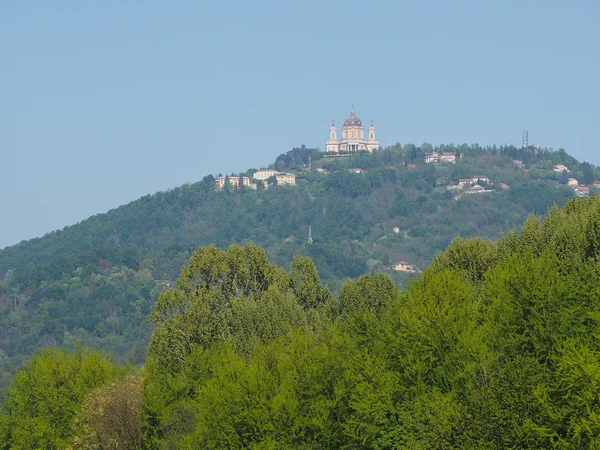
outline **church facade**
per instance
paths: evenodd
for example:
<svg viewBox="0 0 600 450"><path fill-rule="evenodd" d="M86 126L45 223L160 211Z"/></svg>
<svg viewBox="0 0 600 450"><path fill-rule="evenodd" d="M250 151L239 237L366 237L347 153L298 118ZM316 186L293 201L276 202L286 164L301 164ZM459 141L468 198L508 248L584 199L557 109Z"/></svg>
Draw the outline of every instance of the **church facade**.
<svg viewBox="0 0 600 450"><path fill-rule="evenodd" d="M344 152L367 151L372 152L379 148L379 143L375 137L375 128L372 120L368 130L368 139L364 139L364 130L361 120L355 114L354 108L351 107L350 114L343 123L341 139L338 142L336 127L333 120L330 129L330 137L326 144L326 152Z"/></svg>

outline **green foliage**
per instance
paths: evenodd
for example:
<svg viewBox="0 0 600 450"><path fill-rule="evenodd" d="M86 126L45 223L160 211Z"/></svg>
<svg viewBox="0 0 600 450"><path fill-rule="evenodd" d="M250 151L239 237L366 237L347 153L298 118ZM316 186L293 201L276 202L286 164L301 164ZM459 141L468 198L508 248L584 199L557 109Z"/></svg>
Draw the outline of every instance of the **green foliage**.
<svg viewBox="0 0 600 450"><path fill-rule="evenodd" d="M600 403L596 397L600 381L600 296L596 244L600 197L570 201L563 209L553 208L544 221L531 217L521 233L511 233L495 243L478 238L455 240L407 290L400 294L387 276L377 273L344 283L338 301L329 300L333 322L323 322L322 316L307 314L306 306L317 306L318 276L307 258L296 258L286 298L276 291L268 307L261 299L253 303L242 297L231 305L245 309L246 323L235 327L250 329L254 321L260 331L242 348L229 338L192 349L178 373L162 373L153 352L145 397L151 413L146 425L153 430L151 442L158 446L218 448L229 447L284 448L595 448L600 440ZM274 319L267 332L265 326L263 308Z"/></svg>
<svg viewBox="0 0 600 450"><path fill-rule="evenodd" d="M6 403L6 415L0 415L0 435L5 448L107 448L278 448L453 448L596 448L600 443L600 303L598 237L600 218L600 197L571 200L562 208L553 207L543 220L532 216L520 232L510 232L495 243L481 238L455 239L424 273L400 293L385 273L368 274L343 284L338 299L324 286L310 257L294 256L288 273L270 262L261 248L251 243L222 250L213 246L198 248L172 288L161 293L151 317L155 325L142 387L140 377L132 384L120 377L125 373L95 353L46 350L17 373Z"/></svg>
<svg viewBox="0 0 600 450"><path fill-rule="evenodd" d="M556 188L558 175L551 171L554 163L563 162L576 171L593 175L596 168L586 163L580 164L564 152L472 145L441 145L432 150L458 153L458 164L424 164L424 152L433 146L395 145L372 154L365 152L331 158L307 147L298 147L277 158L274 169L295 172L298 186L273 186L268 189L214 189L214 177L208 175L202 181L144 197L103 214L96 215L80 223L0 251L0 309L0 355L0 392L9 383L12 370L45 344L72 348L77 342L107 351L119 362L143 363L152 327L145 319L167 281L175 281L197 247L213 245L221 249L250 241L258 243L277 266L289 268L295 255L310 256L322 280L336 294L345 280L383 269L402 259L423 268L457 236L493 239L522 224L529 213L543 214L554 203L561 205L574 194L570 187ZM476 174L487 175L498 192L481 196L471 195L454 202L454 191L446 191L445 186ZM245 279L254 275L248 269L226 283L246 283ZM405 286L410 275L390 273L398 286ZM512 159L522 159L529 172L515 168ZM312 226L313 245L307 244L308 226ZM505 192L499 192L500 181L512 186ZM349 173L349 168L363 168L363 174ZM317 172L318 167L332 171L327 175ZM396 225L403 231L398 236L392 232ZM238 289L234 284L223 289ZM230 176L249 175L252 171Z"/></svg>
<svg viewBox="0 0 600 450"><path fill-rule="evenodd" d="M12 387L9 389L6 407L8 415L2 418L4 428L3 448L65 448L76 431L73 422L78 410L86 395L94 389L105 384L114 378L124 375L125 371L114 365L98 352L79 349L74 352L48 348L35 357L16 373Z"/></svg>

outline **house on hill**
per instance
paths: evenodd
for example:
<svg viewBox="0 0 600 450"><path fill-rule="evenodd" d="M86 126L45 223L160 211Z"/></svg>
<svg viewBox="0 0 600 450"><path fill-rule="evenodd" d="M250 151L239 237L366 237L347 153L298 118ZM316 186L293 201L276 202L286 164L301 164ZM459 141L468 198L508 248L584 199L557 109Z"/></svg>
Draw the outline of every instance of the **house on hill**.
<svg viewBox="0 0 600 450"><path fill-rule="evenodd" d="M271 177L276 175L277 171L277 170L273 169L269 169L261 168L261 169L255 172L252 177L255 179L260 180L266 180Z"/></svg>
<svg viewBox="0 0 600 450"><path fill-rule="evenodd" d="M433 163L438 162L439 158L439 156L437 152L429 152L425 153L425 163Z"/></svg>
<svg viewBox="0 0 600 450"><path fill-rule="evenodd" d="M579 186L579 182L574 178L569 178L567 184L572 187L574 187Z"/></svg>
<svg viewBox="0 0 600 450"><path fill-rule="evenodd" d="M357 174L362 174L364 173L363 169L359 168L350 168L346 171Z"/></svg>
<svg viewBox="0 0 600 450"><path fill-rule="evenodd" d="M568 167L566 165L562 164L557 164L553 166L553 171L557 173L561 173L565 171L568 171Z"/></svg>
<svg viewBox="0 0 600 450"><path fill-rule="evenodd" d="M444 163L448 163L455 164L456 162L456 157L455 153L449 152L445 152L440 155L439 160L440 162Z"/></svg>
<svg viewBox="0 0 600 450"><path fill-rule="evenodd" d="M590 192L590 191L589 187L583 186L578 186L573 188L576 196L579 197L589 196Z"/></svg>
<svg viewBox="0 0 600 450"><path fill-rule="evenodd" d="M417 272L418 268L414 265L404 261L400 261L396 263L395 263L393 267L393 270L406 272L413 273Z"/></svg>
<svg viewBox="0 0 600 450"><path fill-rule="evenodd" d="M475 194L484 193L495 192L492 190L486 190L483 186L476 184L466 189L465 193L471 194Z"/></svg>
<svg viewBox="0 0 600 450"><path fill-rule="evenodd" d="M277 185L296 185L295 176L294 174L279 172L275 174Z"/></svg>
<svg viewBox="0 0 600 450"><path fill-rule="evenodd" d="M480 182L484 183L489 184L490 181L488 177L479 175L477 175L473 177L473 182L476 183Z"/></svg>
<svg viewBox="0 0 600 450"><path fill-rule="evenodd" d="M219 190L223 189L227 181L232 187L239 188L240 186L244 186L252 189L256 189L256 185L251 183L250 177L229 176L231 177L222 176L218 176L215 180L215 187ZM240 178L243 179L240 184Z"/></svg>

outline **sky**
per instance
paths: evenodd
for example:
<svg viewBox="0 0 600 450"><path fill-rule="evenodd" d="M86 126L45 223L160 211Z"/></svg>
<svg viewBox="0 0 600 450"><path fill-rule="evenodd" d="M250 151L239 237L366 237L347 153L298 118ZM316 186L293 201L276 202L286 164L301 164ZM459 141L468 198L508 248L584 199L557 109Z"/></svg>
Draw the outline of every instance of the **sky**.
<svg viewBox="0 0 600 450"><path fill-rule="evenodd" d="M68 226L146 195L200 180L208 174L239 172L271 164L278 155L300 145L324 148L332 118L340 126L353 104L364 124L373 119L380 144L396 143L521 144L522 131L528 128L530 144L564 149L580 160L600 165L600 56L600 4L597 0L407 1L209 1L142 2L58 0L53 2L27 1L0 1L0 248Z"/></svg>

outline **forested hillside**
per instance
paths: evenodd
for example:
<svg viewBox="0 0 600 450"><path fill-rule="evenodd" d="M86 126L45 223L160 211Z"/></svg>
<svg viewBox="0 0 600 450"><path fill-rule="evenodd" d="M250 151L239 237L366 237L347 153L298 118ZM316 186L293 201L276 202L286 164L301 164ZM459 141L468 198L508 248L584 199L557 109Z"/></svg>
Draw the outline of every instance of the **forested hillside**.
<svg viewBox="0 0 600 450"><path fill-rule="evenodd" d="M553 164L561 163L570 166L570 176L593 180L599 177L596 169L571 157L563 151L469 146L441 146L435 149L464 156L455 164L424 164L424 152L435 150L428 146L397 145L377 153L327 158L315 150L299 148L278 157L273 167L296 174L297 186L272 186L265 190L235 189L215 190L213 176L166 192L159 192L39 238L0 250L0 389L10 380L12 370L42 346L55 345L73 348L78 342L110 352L120 362L142 363L152 327L146 320L160 291L170 286L198 246L213 244L220 248L251 241L263 247L271 261L288 270L294 254L310 256L324 281L336 294L345 279L382 270L390 274L399 287L417 275L390 270L400 260L420 268L426 267L438 251L443 250L456 235L499 239L501 234L521 225L529 213L543 214L553 203L561 205L573 195L573 189L566 186L564 175L552 171ZM459 197L447 187L475 175L485 175L487 193ZM313 244L307 243L309 225L312 230ZM362 169L361 173L347 172L348 168Z"/></svg>
<svg viewBox="0 0 600 450"><path fill-rule="evenodd" d="M149 318L154 326L144 370L117 367L96 352L80 349L71 352L47 349L18 371L0 420L0 448L180 448L415 448L419 449L596 448L600 445L600 404L597 393L600 382L600 196L569 200L562 208L552 207L543 220L531 216L519 232L511 232L496 241L479 238L455 239L405 290L398 290L390 277L380 272L343 282L338 296L324 286L310 257L295 255L287 271L270 262L262 249L254 244L234 245L223 251L211 245L195 251L173 287L162 292Z"/></svg>

